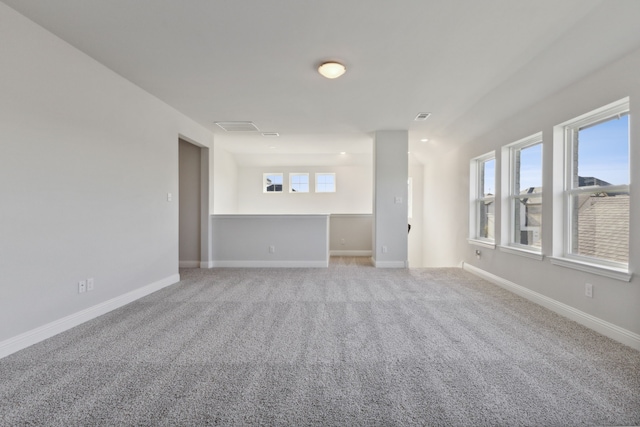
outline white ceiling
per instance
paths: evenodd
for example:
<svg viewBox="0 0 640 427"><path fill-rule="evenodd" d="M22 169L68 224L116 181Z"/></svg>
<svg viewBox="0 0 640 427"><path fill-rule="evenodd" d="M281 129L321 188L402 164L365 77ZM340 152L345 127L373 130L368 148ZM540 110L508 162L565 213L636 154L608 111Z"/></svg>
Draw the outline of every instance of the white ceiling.
<svg viewBox="0 0 640 427"><path fill-rule="evenodd" d="M346 161L337 154L344 150L357 159L370 153L372 132L384 129L409 129L411 153L422 159L429 150L464 143L531 104L640 46L640 0L334 0L312 1L290 0L1 0L13 8L214 132L216 141L235 154L241 164L316 162ZM224 133L214 121L252 121L263 131L281 133L279 138L266 138L259 135ZM347 74L336 80L325 80L315 71L320 62L329 59L341 60L347 67ZM412 121L418 112L433 112L426 122ZM427 144L418 142L422 137L431 139Z"/></svg>

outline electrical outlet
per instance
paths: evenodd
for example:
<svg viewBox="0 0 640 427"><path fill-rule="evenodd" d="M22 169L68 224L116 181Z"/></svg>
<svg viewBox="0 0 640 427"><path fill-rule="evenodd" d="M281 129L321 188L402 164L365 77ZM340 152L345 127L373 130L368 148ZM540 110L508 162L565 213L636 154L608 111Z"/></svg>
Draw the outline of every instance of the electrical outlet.
<svg viewBox="0 0 640 427"><path fill-rule="evenodd" d="M87 284L85 280L82 280L78 282L78 293L85 293L87 288Z"/></svg>
<svg viewBox="0 0 640 427"><path fill-rule="evenodd" d="M388 253L388 247L383 245L382 248L382 253Z"/></svg>
<svg viewBox="0 0 640 427"><path fill-rule="evenodd" d="M88 278L86 282L87 282L87 288L86 286L87 291L93 291L94 289L94 278Z"/></svg>
<svg viewBox="0 0 640 427"><path fill-rule="evenodd" d="M271 245L270 247L269 245L269 253L275 253L275 246Z"/></svg>
<svg viewBox="0 0 640 427"><path fill-rule="evenodd" d="M593 298L593 285L589 283L585 283L585 296L591 298Z"/></svg>
<svg viewBox="0 0 640 427"><path fill-rule="evenodd" d="M347 244L346 243L346 241L344 238L340 240L340 244L343 245Z"/></svg>

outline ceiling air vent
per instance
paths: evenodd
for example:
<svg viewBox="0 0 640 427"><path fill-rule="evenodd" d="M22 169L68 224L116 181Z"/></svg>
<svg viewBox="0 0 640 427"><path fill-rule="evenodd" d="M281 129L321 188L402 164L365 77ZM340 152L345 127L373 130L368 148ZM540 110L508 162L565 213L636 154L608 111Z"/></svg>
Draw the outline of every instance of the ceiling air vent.
<svg viewBox="0 0 640 427"><path fill-rule="evenodd" d="M427 119L427 118L432 114L427 112L425 113L420 113L416 116L414 120L417 121L423 121Z"/></svg>
<svg viewBox="0 0 640 427"><path fill-rule="evenodd" d="M216 122L214 123L227 132L258 132L259 130L252 121L229 121L227 122Z"/></svg>
<svg viewBox="0 0 640 427"><path fill-rule="evenodd" d="M275 132L264 132L263 131L262 136L267 137L278 137L279 135L279 133Z"/></svg>

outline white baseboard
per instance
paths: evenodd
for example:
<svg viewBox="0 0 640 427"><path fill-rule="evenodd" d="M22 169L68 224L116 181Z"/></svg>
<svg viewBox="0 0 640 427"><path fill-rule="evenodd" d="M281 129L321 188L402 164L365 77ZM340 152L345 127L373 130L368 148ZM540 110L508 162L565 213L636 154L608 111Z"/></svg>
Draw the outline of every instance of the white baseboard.
<svg viewBox="0 0 640 427"><path fill-rule="evenodd" d="M203 261L201 262L200 263L200 268L206 269L211 268L213 268L213 261Z"/></svg>
<svg viewBox="0 0 640 427"><path fill-rule="evenodd" d="M371 250L331 250L330 252L330 256L340 256L361 257L369 257L373 254Z"/></svg>
<svg viewBox="0 0 640 427"><path fill-rule="evenodd" d="M0 358L4 357L79 325L123 306L170 285L180 281L180 274L175 274L122 295L103 302L83 310L8 339L0 342Z"/></svg>
<svg viewBox="0 0 640 427"><path fill-rule="evenodd" d="M408 262L402 261L379 261L373 260L375 268L407 268L408 266Z"/></svg>
<svg viewBox="0 0 640 427"><path fill-rule="evenodd" d="M465 270L497 285L561 315L579 323L599 333L640 351L640 335L577 309L507 280L472 265L463 262L461 267Z"/></svg>
<svg viewBox="0 0 640 427"><path fill-rule="evenodd" d="M287 260L275 260L271 261L259 260L215 260L210 262L212 269L217 267L222 268L228 267L226 268L328 268L328 260L320 260L316 261L306 260L297 261Z"/></svg>
<svg viewBox="0 0 640 427"><path fill-rule="evenodd" d="M201 264L201 262L199 261L179 261L179 267L182 268L199 268Z"/></svg>

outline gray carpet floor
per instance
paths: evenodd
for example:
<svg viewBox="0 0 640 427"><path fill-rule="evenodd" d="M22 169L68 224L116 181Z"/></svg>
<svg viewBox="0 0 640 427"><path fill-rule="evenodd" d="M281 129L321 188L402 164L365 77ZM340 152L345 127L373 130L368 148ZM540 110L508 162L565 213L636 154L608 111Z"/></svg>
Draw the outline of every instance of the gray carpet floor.
<svg viewBox="0 0 640 427"><path fill-rule="evenodd" d="M42 425L59 426L267 425L370 426L549 426L638 425L640 421L640 353L544 309L459 269L378 270L357 258L335 258L328 269L181 269L182 281L110 313L0 360L0 425L5 426Z"/></svg>

